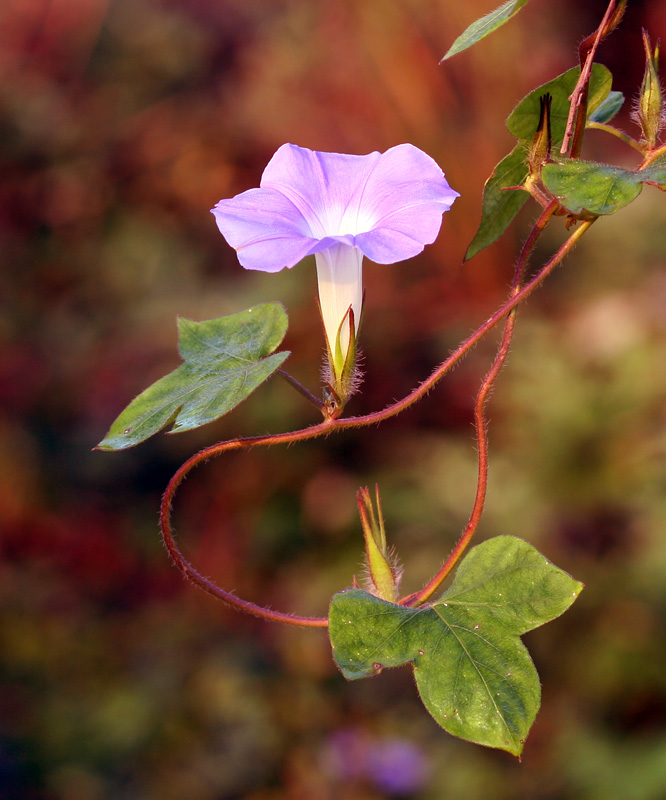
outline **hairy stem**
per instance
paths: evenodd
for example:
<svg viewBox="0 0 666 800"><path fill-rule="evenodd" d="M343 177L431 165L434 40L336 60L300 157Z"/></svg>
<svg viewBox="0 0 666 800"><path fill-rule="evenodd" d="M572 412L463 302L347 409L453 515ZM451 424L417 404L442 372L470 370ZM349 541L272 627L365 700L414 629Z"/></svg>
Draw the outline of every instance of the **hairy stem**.
<svg viewBox="0 0 666 800"><path fill-rule="evenodd" d="M160 511L160 526L165 545L175 564L185 577L210 594L238 610L272 621L304 627L325 627L329 624L327 618L305 617L272 610L245 600L219 587L200 573L185 557L176 543L171 518L173 498L181 483L191 470L199 464L225 452L275 444L287 444L316 438L337 431L373 425L395 416L410 407L422 397L490 331L507 316L538 287L572 249L594 220L588 220L581 223L554 255L534 277L517 291L484 323L472 334L409 395L380 411L362 416L336 419L330 418L310 427L290 432L271 435L234 439L208 446L185 461L172 477L163 495Z"/></svg>
<svg viewBox="0 0 666 800"><path fill-rule="evenodd" d="M160 510L160 525L164 543L169 554L178 568L186 578L211 595L240 611L260 617L267 620L305 627L327 627L329 621L325 618L303 617L272 610L242 599L218 586L200 573L185 557L176 543L171 518L173 498L179 486L190 471L196 466L214 456L228 451L251 448L256 446L280 443L289 443L323 434L331 427L331 423L325 421L313 427L290 433L231 440L211 446L199 452L183 463L172 477L163 495Z"/></svg>
<svg viewBox="0 0 666 800"><path fill-rule="evenodd" d="M636 150L643 155L643 149L637 141L627 134L611 125L592 121L588 121L586 124L586 128L600 130L610 134L616 137Z"/></svg>
<svg viewBox="0 0 666 800"><path fill-rule="evenodd" d="M483 380L476 398L474 409L474 423L477 437L478 469L477 489L474 503L470 518L458 542L448 558L437 573L422 590L403 599L401 603L411 607L419 605L428 600L440 587L462 556L477 529L484 507L487 488L488 472L488 442L485 413L485 406L490 391L508 355L515 325L516 307L507 316L503 335L495 359ZM554 199L539 217L523 247L517 261L510 293L511 298L519 292L531 253L538 239L558 206L558 202Z"/></svg>
<svg viewBox="0 0 666 800"><path fill-rule="evenodd" d="M569 98L570 102L570 109L564 136L560 151L562 155L566 154L571 147L571 157L577 158L580 153L585 126L589 82L595 55L601 41L609 31L609 27L616 5L616 0L610 0L603 18L596 32L590 37L591 41L585 40L581 46L581 73L574 89Z"/></svg>
<svg viewBox="0 0 666 800"><path fill-rule="evenodd" d="M654 150L653 150L646 155L644 160L642 164L640 165L639 170L644 169L651 165L657 160L665 155L666 155L666 144L663 144Z"/></svg>

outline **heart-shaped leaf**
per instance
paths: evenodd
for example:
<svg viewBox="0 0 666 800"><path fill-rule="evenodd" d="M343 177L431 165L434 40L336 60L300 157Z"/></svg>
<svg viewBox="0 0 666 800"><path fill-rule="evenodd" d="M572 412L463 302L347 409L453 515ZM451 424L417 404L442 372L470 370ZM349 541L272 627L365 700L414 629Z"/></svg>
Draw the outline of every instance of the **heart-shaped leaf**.
<svg viewBox="0 0 666 800"><path fill-rule="evenodd" d="M179 351L185 363L152 385L133 400L115 421L98 448L105 450L121 450L142 442L173 421L172 433L189 430L208 423L231 411L279 368L288 356L288 352L273 353L284 337L288 322L284 306L276 302L263 304L242 312L200 322L178 318Z"/></svg>
<svg viewBox="0 0 666 800"><path fill-rule="evenodd" d="M472 23L454 42L441 60L441 62L467 49L493 32L510 20L530 0L508 0L490 13Z"/></svg>
<svg viewBox="0 0 666 800"><path fill-rule="evenodd" d="M330 607L329 630L335 661L345 677L350 680L375 675L384 668L411 663L421 700L437 722L448 732L464 739L519 755L540 704L540 686L537 672L519 636L561 615L579 595L582 585L551 563L532 546L515 537L503 536L486 541L471 550L459 567L451 587L434 603L415 609L389 603L359 589L348 589L335 595Z"/></svg>

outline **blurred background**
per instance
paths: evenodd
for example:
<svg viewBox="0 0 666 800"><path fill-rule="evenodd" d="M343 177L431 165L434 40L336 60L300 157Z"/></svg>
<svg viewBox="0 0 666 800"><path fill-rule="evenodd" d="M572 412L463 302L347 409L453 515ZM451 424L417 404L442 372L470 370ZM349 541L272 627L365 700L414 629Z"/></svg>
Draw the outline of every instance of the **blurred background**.
<svg viewBox="0 0 666 800"><path fill-rule="evenodd" d="M233 436L282 431L314 423L318 415L285 383L273 378L232 414L196 432L155 438L135 449L115 454L91 451L119 412L139 391L177 365L175 316L204 319L279 299L290 313L288 370L317 393L323 345L315 303L315 267L310 262L276 275L244 272L208 212L218 200L257 185L265 163L284 141L317 149L360 154L410 141L434 156L461 197L445 216L439 240L416 259L392 267L367 264L363 391L347 408L353 415L378 409L410 390L504 300L517 252L537 211L527 208L502 241L464 265L463 254L478 225L483 182L513 144L503 122L524 93L576 64L577 43L597 26L606 0L534 2L497 34L442 66L437 63L457 35L496 4L485 0L4 0L0 6L0 299L0 525L0 796L6 800L435 800L659 800L666 796L666 239L663 195L651 186L619 216L599 221L568 260L519 313L514 349L490 403L491 482L479 540L498 534L521 535L588 587L567 615L524 637L541 675L544 701L521 761L449 737L420 706L408 667L348 685L334 668L325 632L277 627L232 612L180 579L161 545L156 522L160 493L181 461L208 443ZM379 427L281 449L230 455L197 469L176 498L175 519L183 548L200 570L244 597L295 613L326 615L329 598L359 571L362 544L354 491L379 482L389 535L406 565L405 592L417 590L453 547L472 506L476 470L471 408L478 381L493 357L492 336L416 408ZM638 136L628 114L644 70L640 28L666 39L666 8L661 0L631 0L625 21L598 54L628 99L619 124ZM638 163L632 150L593 131L583 155L629 166ZM566 234L559 220L540 244L541 263Z"/></svg>

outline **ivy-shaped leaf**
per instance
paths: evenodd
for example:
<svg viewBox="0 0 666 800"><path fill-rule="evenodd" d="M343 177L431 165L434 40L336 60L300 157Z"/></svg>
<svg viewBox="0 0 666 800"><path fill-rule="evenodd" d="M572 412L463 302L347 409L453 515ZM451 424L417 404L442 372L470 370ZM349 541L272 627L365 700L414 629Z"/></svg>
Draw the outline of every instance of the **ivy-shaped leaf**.
<svg viewBox="0 0 666 800"><path fill-rule="evenodd" d="M493 32L510 20L530 0L508 0L495 10L472 23L454 42L441 60L441 62L467 49Z"/></svg>
<svg viewBox="0 0 666 800"><path fill-rule="evenodd" d="M378 674L384 668L411 663L421 700L437 722L451 734L482 745L498 748L519 756L540 704L540 686L537 672L519 636L561 615L574 601L584 586L556 567L530 545L515 537L499 536L473 548L459 566L453 583L436 602L417 608L409 608L381 600L360 589L349 589L335 595L330 607L329 630L335 661L346 679L353 680Z"/></svg>
<svg viewBox="0 0 666 800"><path fill-rule="evenodd" d="M579 78L581 68L573 68L534 90L521 100L507 120L507 128L520 142L496 167L484 188L481 220L477 231L465 255L467 261L500 237L528 199L528 193L508 188L522 185L528 175L527 155L540 119L540 98L548 92L551 96L551 132L554 150L560 147L564 136L569 109L569 98ZM594 63L591 74L588 97L588 113L594 113L611 94L612 74L602 65Z"/></svg>
<svg viewBox="0 0 666 800"><path fill-rule="evenodd" d="M173 421L172 433L189 430L213 421L232 410L277 370L289 355L287 351L272 354L284 338L288 323L286 312L281 303L274 302L256 306L248 310L215 319L197 322L182 318L178 319L179 351L185 363L153 384L133 400L117 418L98 448L104 450L121 450L142 442Z"/></svg>
<svg viewBox="0 0 666 800"><path fill-rule="evenodd" d="M585 212L594 215L609 215L616 212L634 200L641 192L644 183L653 183L661 188L666 182L666 166L652 166L640 171L633 171L594 162L575 160L569 160L560 164L554 163L545 165L542 171L542 179L545 186L570 213L577 214Z"/></svg>

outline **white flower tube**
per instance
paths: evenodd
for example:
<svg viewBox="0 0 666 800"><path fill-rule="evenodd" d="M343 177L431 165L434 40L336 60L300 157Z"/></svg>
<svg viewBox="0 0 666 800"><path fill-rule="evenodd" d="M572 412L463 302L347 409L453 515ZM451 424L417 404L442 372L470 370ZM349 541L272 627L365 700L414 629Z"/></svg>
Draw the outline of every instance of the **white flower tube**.
<svg viewBox="0 0 666 800"><path fill-rule="evenodd" d="M350 342L356 340L361 316L363 295L362 276L362 266L363 254L358 248L343 244L336 244L330 247L315 253L320 307L328 346L330 364L332 372L331 381L334 385L340 382L349 351ZM353 336L350 327L353 319L354 328ZM353 313L353 318L349 313L350 307Z"/></svg>

